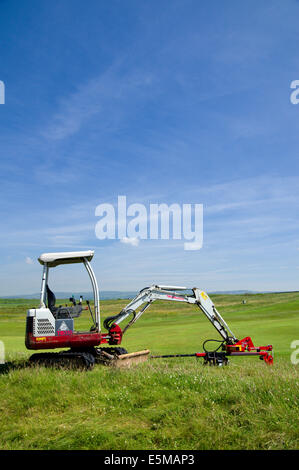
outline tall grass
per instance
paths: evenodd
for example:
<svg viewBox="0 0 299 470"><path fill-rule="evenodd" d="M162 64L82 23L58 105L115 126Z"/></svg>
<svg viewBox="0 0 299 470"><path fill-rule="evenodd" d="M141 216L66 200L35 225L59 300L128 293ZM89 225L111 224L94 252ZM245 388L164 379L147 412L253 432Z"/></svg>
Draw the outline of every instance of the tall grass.
<svg viewBox="0 0 299 470"><path fill-rule="evenodd" d="M0 375L0 449L7 449L189 449L299 449L299 367L290 363L290 343L299 337L299 293L247 295L247 304L242 304L242 296L214 296L215 303L238 337L251 335L256 345L273 343L275 352L275 363L271 368L257 358L232 358L229 367L205 367L199 359L154 359L128 370L117 370L98 365L91 372L22 367L22 361L31 353L25 349L24 338L26 309L38 301L0 300L0 339L4 341L8 360L19 361L19 368L11 369ZM217 337L212 327L198 309L170 303L156 303L126 335L123 346L130 351L147 348L154 354L199 351L204 339ZM103 317L116 313L125 305L126 301L103 301L102 306ZM89 322L83 318L79 320L79 327L86 328Z"/></svg>
<svg viewBox="0 0 299 470"><path fill-rule="evenodd" d="M203 366L201 362L193 359L175 360L152 360L129 370L121 370L99 367L90 372L51 370L43 368L19 369L0 377L0 449L208 449L299 449L299 398L298 394L299 378L298 369L281 359L271 368L260 362L235 363L221 368Z"/></svg>

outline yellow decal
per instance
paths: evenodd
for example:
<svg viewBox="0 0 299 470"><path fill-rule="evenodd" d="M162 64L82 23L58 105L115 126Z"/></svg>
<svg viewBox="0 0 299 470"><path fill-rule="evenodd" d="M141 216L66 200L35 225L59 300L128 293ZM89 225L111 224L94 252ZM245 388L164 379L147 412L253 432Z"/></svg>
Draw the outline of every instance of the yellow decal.
<svg viewBox="0 0 299 470"><path fill-rule="evenodd" d="M201 292L201 296L202 296L204 300L207 300L208 297L206 293L205 292Z"/></svg>
<svg viewBox="0 0 299 470"><path fill-rule="evenodd" d="M46 341L46 337L36 337L36 341Z"/></svg>

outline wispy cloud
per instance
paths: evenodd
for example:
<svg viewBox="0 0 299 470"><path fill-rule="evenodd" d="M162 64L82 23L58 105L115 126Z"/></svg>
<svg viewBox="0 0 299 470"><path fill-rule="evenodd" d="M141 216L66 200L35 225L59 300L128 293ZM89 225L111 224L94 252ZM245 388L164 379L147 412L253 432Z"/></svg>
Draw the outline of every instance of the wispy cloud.
<svg viewBox="0 0 299 470"><path fill-rule="evenodd" d="M137 247L139 245L140 239L136 237L125 237L120 240L122 242L120 243L128 244L132 246Z"/></svg>
<svg viewBox="0 0 299 470"><path fill-rule="evenodd" d="M124 117L124 112L129 100L137 101L140 96L146 97L153 80L152 76L144 72L136 70L128 72L124 72L121 65L123 61L119 61L99 76L91 79L86 83L80 84L75 92L61 100L60 105L60 109L52 118L47 128L42 131L42 135L49 140L62 140L78 132L82 126L88 122L91 118L97 116L98 123L97 127L103 131L110 131L117 128ZM131 101L130 113L134 105Z"/></svg>

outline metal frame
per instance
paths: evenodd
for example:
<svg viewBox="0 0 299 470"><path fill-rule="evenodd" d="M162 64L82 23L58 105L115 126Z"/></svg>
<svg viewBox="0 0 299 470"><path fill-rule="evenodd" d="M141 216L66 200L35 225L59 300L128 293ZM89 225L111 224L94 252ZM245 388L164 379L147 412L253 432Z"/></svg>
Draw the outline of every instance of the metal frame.
<svg viewBox="0 0 299 470"><path fill-rule="evenodd" d="M87 258L83 257L81 262L83 263L89 276L92 285L94 300L94 312L97 331L100 332L100 312L99 295L99 291L97 282L96 277L92 268ZM46 308L45 295L46 297L46 286L48 282L49 274L49 267L47 263L44 263L43 268L40 296L40 304L39 308Z"/></svg>
<svg viewBox="0 0 299 470"><path fill-rule="evenodd" d="M87 258L83 258L83 262L88 273L91 281L93 290L94 298L94 312L97 330L98 332L102 331L100 329L100 312L99 295L99 291L97 282L96 277L89 262Z"/></svg>
<svg viewBox="0 0 299 470"><path fill-rule="evenodd" d="M46 262L43 267L43 272L41 285L40 302L40 308L46 308L45 299L46 287L48 280L48 279L49 268Z"/></svg>

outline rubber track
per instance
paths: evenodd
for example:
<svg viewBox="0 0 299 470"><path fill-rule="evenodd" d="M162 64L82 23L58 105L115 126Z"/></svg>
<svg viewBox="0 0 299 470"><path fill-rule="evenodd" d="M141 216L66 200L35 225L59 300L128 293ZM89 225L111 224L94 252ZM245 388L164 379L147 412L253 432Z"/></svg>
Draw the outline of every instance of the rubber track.
<svg viewBox="0 0 299 470"><path fill-rule="evenodd" d="M94 356L88 352L79 352L65 351L67 352L51 353L41 353L33 354L29 359L30 363L40 365L52 367L54 366L89 369L93 368L95 361Z"/></svg>

